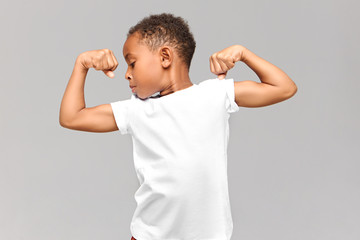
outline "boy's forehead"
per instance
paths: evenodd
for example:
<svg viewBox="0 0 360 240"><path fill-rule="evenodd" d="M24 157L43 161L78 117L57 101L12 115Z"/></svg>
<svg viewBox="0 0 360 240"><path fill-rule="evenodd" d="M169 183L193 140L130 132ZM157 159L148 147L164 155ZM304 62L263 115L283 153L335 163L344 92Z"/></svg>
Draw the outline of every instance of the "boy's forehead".
<svg viewBox="0 0 360 240"><path fill-rule="evenodd" d="M123 46L123 54L125 57L127 53L128 54L130 51L131 50L127 43L125 42Z"/></svg>
<svg viewBox="0 0 360 240"><path fill-rule="evenodd" d="M124 44L123 51L123 55L126 61L131 56L137 57L143 55L150 53L149 49L143 44L139 43L137 39L135 38L130 39L130 37Z"/></svg>
<svg viewBox="0 0 360 240"><path fill-rule="evenodd" d="M128 56L133 55L136 51L138 47L137 44L138 46L136 39L133 37L129 37L124 44L123 49L123 54L126 59Z"/></svg>

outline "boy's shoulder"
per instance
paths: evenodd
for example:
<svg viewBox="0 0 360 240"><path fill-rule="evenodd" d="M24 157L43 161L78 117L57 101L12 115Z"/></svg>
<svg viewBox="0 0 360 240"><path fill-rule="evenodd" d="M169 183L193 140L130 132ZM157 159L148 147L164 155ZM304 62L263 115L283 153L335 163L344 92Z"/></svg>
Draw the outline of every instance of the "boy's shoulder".
<svg viewBox="0 0 360 240"><path fill-rule="evenodd" d="M210 79L204 80L199 83L199 85L206 86L214 85L219 83L218 81L220 80L216 78L214 78Z"/></svg>
<svg viewBox="0 0 360 240"><path fill-rule="evenodd" d="M210 90L214 90L219 89L220 85L219 79L213 78L215 79L210 79L204 80L198 83L199 88L205 90L203 91L208 91L213 92Z"/></svg>
<svg viewBox="0 0 360 240"><path fill-rule="evenodd" d="M208 86L225 85L229 83L235 81L231 78L226 78L222 79L216 78L209 78L211 79L203 80L203 81L199 83L199 85Z"/></svg>
<svg viewBox="0 0 360 240"><path fill-rule="evenodd" d="M221 91L225 92L229 90L233 90L234 86L234 80L231 78L220 79L216 78L213 78L202 81L197 85L201 86L203 88L209 89L213 89L216 91Z"/></svg>

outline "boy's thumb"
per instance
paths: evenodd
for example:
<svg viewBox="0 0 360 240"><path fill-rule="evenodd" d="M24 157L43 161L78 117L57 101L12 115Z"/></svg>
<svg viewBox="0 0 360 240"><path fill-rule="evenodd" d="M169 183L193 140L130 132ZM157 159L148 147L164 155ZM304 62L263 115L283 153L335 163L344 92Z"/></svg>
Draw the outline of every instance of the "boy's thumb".
<svg viewBox="0 0 360 240"><path fill-rule="evenodd" d="M104 72L108 77L113 78L115 76L113 72L111 71L104 71Z"/></svg>
<svg viewBox="0 0 360 240"><path fill-rule="evenodd" d="M223 79L226 77L226 73L224 74L220 74L218 75L218 79L222 80Z"/></svg>

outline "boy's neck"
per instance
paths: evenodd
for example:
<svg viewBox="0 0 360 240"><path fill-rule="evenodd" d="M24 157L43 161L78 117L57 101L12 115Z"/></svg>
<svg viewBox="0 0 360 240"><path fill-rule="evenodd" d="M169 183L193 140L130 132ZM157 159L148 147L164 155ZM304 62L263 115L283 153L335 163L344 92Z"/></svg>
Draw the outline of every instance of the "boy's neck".
<svg viewBox="0 0 360 240"><path fill-rule="evenodd" d="M167 87L166 87L161 91L160 92L160 96L164 96L172 93L189 87L193 85L193 84L190 79L188 70L185 66L181 68L173 69L169 73L166 79L168 79L167 83Z"/></svg>

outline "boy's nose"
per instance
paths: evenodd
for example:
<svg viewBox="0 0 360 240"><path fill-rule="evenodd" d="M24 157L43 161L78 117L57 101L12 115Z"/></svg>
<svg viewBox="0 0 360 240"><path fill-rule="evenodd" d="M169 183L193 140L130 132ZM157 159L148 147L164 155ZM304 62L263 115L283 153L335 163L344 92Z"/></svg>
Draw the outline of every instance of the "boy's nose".
<svg viewBox="0 0 360 240"><path fill-rule="evenodd" d="M126 79L131 80L132 77L130 73L128 72L126 72L125 77Z"/></svg>

